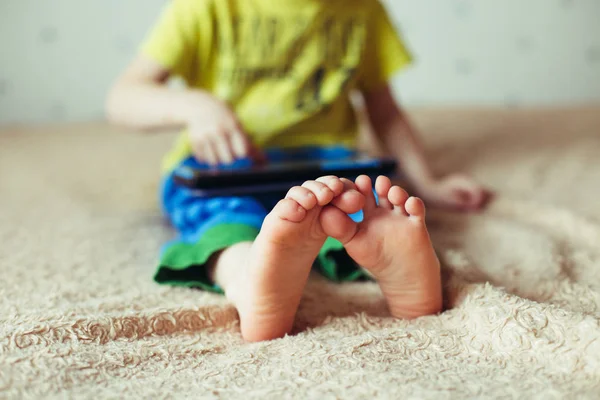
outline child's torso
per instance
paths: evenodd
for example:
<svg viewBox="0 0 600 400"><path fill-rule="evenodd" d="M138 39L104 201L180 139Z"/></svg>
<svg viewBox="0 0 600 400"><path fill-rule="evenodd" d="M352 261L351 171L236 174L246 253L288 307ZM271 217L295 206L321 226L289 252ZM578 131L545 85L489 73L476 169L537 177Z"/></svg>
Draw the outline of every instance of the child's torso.
<svg viewBox="0 0 600 400"><path fill-rule="evenodd" d="M320 131L329 135L346 137L354 132L354 120L347 94L355 85L363 57L367 31L365 12L354 6L361 2L332 0L214 0L211 11L214 24L213 55L205 65L211 74L198 73L197 85L205 87L234 106L245 128L262 144L277 142L300 141L299 135L311 136L307 144L314 144L312 136Z"/></svg>
<svg viewBox="0 0 600 400"><path fill-rule="evenodd" d="M357 87L364 61L364 51L368 38L369 8L370 0L198 0L202 5L203 20L199 39L205 41L198 48L188 80L191 85L209 90L233 107L242 125L258 145L265 147L285 147L342 145L355 146L357 126L349 96L350 92ZM175 153L189 153L190 146L184 134L176 147ZM207 32L210 32L210 43L206 43Z"/></svg>

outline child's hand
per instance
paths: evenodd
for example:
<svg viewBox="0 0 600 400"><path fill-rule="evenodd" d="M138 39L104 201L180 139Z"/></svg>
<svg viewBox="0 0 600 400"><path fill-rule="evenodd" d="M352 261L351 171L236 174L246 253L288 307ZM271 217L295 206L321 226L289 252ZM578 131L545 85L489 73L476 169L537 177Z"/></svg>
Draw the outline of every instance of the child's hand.
<svg viewBox="0 0 600 400"><path fill-rule="evenodd" d="M193 153L198 160L213 166L221 164L229 164L237 159L249 157L258 162L264 162L264 155L244 131L235 114L227 105L218 99L207 94L202 93L197 96L197 101L193 108L187 125Z"/></svg>
<svg viewBox="0 0 600 400"><path fill-rule="evenodd" d="M469 177L464 175L455 174L422 186L418 191L425 201L435 206L462 211L476 211L482 209L490 199L492 195L491 191L485 188Z"/></svg>

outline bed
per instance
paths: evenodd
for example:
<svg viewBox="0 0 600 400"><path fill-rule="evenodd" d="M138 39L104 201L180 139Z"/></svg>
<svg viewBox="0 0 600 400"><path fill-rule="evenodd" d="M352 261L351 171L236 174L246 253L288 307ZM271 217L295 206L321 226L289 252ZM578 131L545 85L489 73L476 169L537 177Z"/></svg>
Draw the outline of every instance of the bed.
<svg viewBox="0 0 600 400"><path fill-rule="evenodd" d="M440 315L409 321L390 319L376 284L367 282L337 285L313 275L301 304L293 334L280 340L248 345L241 340L237 314L224 298L196 290L158 286L151 280L160 246L174 234L161 214L157 201L159 159L175 133L140 134L98 123L3 128L0 135L0 398L251 398L272 399L552 398L600 398L600 106L565 109L447 109L411 110L410 115L422 130L436 171L465 171L485 182L498 193L487 211L473 215L429 211L431 234L442 260L447 310Z"/></svg>

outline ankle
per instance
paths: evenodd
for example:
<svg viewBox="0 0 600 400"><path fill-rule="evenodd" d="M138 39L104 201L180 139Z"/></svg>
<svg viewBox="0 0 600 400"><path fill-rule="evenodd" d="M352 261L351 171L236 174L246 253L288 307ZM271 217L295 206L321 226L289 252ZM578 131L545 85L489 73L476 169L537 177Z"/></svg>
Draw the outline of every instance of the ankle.
<svg viewBox="0 0 600 400"><path fill-rule="evenodd" d="M232 283L239 279L241 273L245 270L245 266L250 256L250 252L252 247L252 242L239 242L212 255L207 264L207 270L209 278L226 292Z"/></svg>

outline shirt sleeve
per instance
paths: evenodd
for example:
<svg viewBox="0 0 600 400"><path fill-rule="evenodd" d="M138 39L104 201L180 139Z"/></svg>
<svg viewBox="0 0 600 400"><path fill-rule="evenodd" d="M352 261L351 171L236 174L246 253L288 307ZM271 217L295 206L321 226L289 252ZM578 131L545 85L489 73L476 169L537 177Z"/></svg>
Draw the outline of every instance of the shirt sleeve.
<svg viewBox="0 0 600 400"><path fill-rule="evenodd" d="M201 8L205 1L197 0L170 0L163 10L156 25L152 28L141 48L142 53L160 64L174 74L182 77L189 83L194 77L194 68L198 63L197 58L210 51L207 46L211 39L200 28L210 25L210 14Z"/></svg>
<svg viewBox="0 0 600 400"><path fill-rule="evenodd" d="M412 57L410 53L390 19L388 14L382 3L378 0L373 0L374 5L371 16L367 36L368 38L365 53L365 63L359 83L359 88L364 92L376 90L388 84L389 80L398 72L412 62Z"/></svg>

